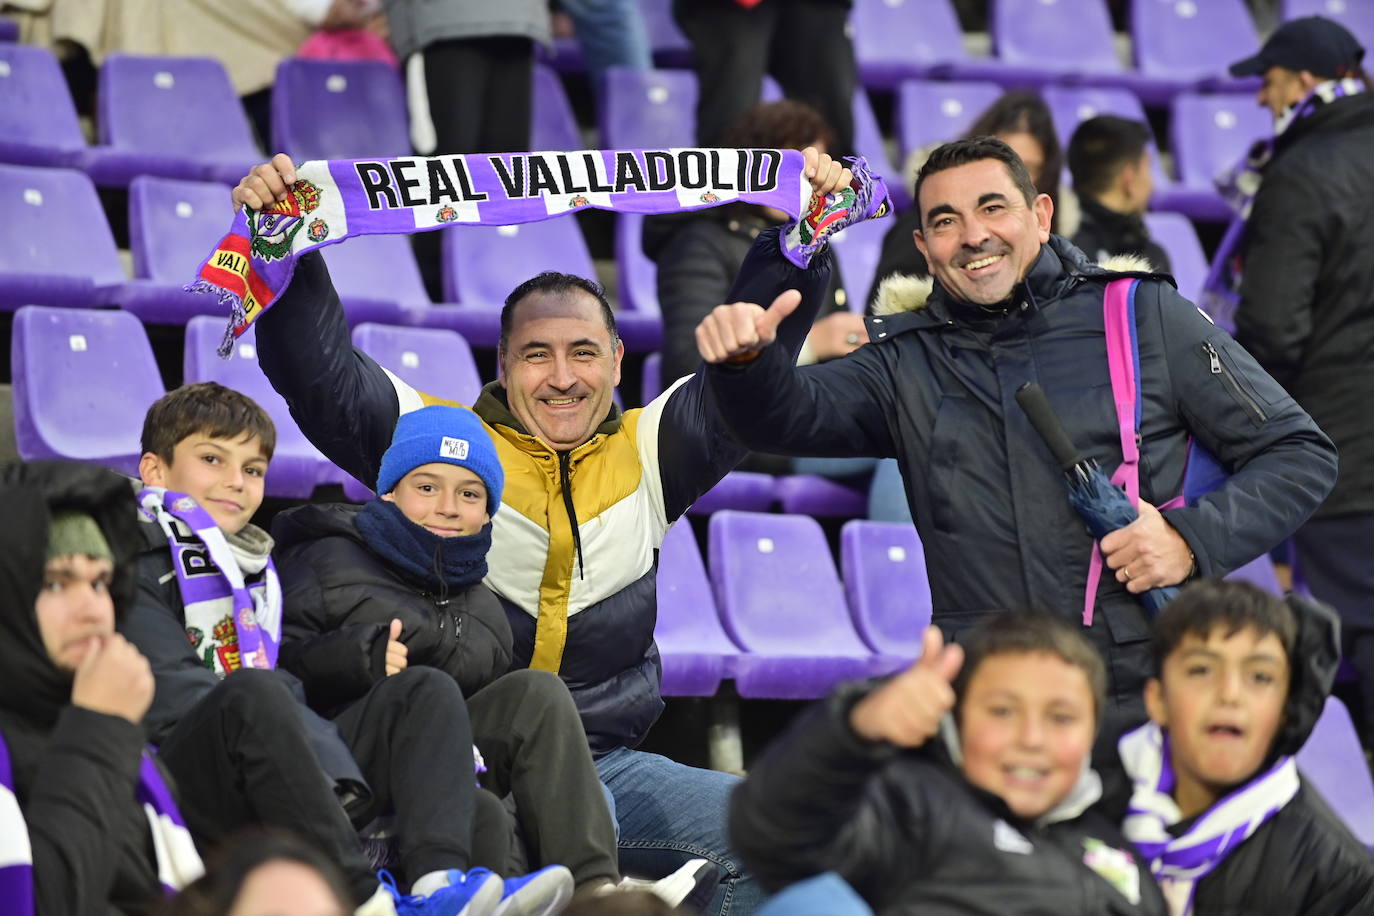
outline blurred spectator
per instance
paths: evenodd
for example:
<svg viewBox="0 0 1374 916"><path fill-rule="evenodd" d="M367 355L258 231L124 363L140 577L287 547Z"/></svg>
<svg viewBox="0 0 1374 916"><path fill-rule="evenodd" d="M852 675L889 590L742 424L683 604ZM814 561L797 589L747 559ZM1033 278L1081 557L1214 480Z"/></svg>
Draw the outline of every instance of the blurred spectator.
<svg viewBox="0 0 1374 916"><path fill-rule="evenodd" d="M1075 220L1064 217L1059 185L1063 164L1063 156L1050 111L1038 93L1020 90L1007 92L982 113L966 133L965 137L992 136L1005 142L1021 157L1038 191L1050 196L1053 206L1051 232L1067 231ZM868 295L868 304L873 304L882 281L893 274L929 275L925 260L912 243L913 233L920 228L919 212L913 207L900 214L884 239L882 255ZM917 154L919 168L929 151L925 150Z"/></svg>
<svg viewBox="0 0 1374 916"><path fill-rule="evenodd" d="M686 916L691 911L673 906L648 891L629 891L615 894L586 894L576 899L562 912L561 916Z"/></svg>
<svg viewBox="0 0 1374 916"><path fill-rule="evenodd" d="M644 70L652 67L650 40L638 0L558 0L557 5L570 21L585 64L596 86L600 86L605 70L609 67L623 67Z"/></svg>
<svg viewBox="0 0 1374 916"><path fill-rule="evenodd" d="M262 829L242 833L222 847L211 861L206 875L189 886L165 907L162 916L346 916L352 912L348 890L341 874L328 858L304 841L285 831Z"/></svg>
<svg viewBox="0 0 1374 916"><path fill-rule="evenodd" d="M406 65L411 78L412 134L417 151L425 155L515 152L528 150L530 143L534 44L550 42L550 16L547 0L383 0L393 48L403 61L420 52L423 65ZM420 232L411 239L428 294L435 302L444 300L440 260L441 234ZM432 138L415 126L432 124Z"/></svg>
<svg viewBox="0 0 1374 916"><path fill-rule="evenodd" d="M1143 218L1153 187L1148 128L1140 122L1114 116L1104 115L1085 120L1079 125L1070 141L1067 158L1080 208L1080 224L1071 241L1093 260L1102 263L1113 255L1126 254L1145 256L1157 272L1169 273L1171 268L1167 253L1150 236Z"/></svg>
<svg viewBox="0 0 1374 916"><path fill-rule="evenodd" d="M711 309L725 301L748 251L763 228L784 224L788 218L782 211L744 203L734 203L684 215L649 220L645 241L646 254L658 263L657 291L664 322L662 377L664 385L695 371L700 362L694 337L696 327ZM834 134L818 111L800 102L788 100L757 105L743 113L721 140L725 148L757 148L802 149L810 145L825 153L834 147ZM851 313L836 269L818 319L809 334L800 359L807 364L843 355L857 347L865 332L862 315Z"/></svg>
<svg viewBox="0 0 1374 916"><path fill-rule="evenodd" d="M1231 66L1234 75L1263 75L1258 101L1275 116L1275 138L1257 150L1240 185L1253 193L1246 220L1235 250L1217 252L1220 267L1241 266L1222 294L1239 294L1235 336L1306 409L1339 447L1340 474L1332 494L1295 536L1300 572L1315 596L1337 607L1342 616L1346 656L1360 676L1365 742L1374 740L1374 565L1369 556L1374 537L1374 436L1369 435L1368 411L1374 392L1374 258L1369 249L1371 234L1370 202L1374 197L1374 98L1361 65L1365 51L1346 30L1331 20L1311 17L1291 21L1276 31L1255 56Z"/></svg>
<svg viewBox="0 0 1374 916"><path fill-rule="evenodd" d="M787 222L786 213L741 202L681 216L650 219L645 239L646 253L658 263L657 290L664 323L661 377L664 386L696 371L700 363L695 336L696 325L716 306L725 302L748 252L762 229ZM824 152L833 147L834 135L819 112L800 102L786 100L757 105L745 112L722 139L723 147L801 149L811 145ZM808 364L839 357L857 348L867 337L862 315L850 311L836 264L823 303L799 356L799 363ZM791 458L753 454L744 461L743 469L786 474L794 469ZM841 467L836 476L846 477L867 472L871 462L857 468ZM825 474L828 467L810 465L800 472Z"/></svg>
<svg viewBox="0 0 1374 916"><path fill-rule="evenodd" d="M845 156L854 152L852 98L858 84L852 42L847 31L850 0L673 0L674 18L692 43L700 90L696 117L698 142L704 146L727 146L722 139L743 113L760 101L764 73L774 75L787 98L804 102L818 110L835 133L832 151Z"/></svg>

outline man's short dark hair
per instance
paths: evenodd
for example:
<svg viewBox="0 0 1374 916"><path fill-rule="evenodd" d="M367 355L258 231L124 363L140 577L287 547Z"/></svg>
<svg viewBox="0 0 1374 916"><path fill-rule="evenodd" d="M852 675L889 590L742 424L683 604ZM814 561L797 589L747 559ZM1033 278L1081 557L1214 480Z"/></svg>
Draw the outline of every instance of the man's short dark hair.
<svg viewBox="0 0 1374 916"><path fill-rule="evenodd" d="M500 319L499 351L505 353L512 325L515 306L530 294L537 293L558 296L566 296L580 291L592 296L597 300L613 346L619 339L615 316L600 284L580 276L552 271L545 271L517 286L505 299Z"/></svg>
<svg viewBox="0 0 1374 916"><path fill-rule="evenodd" d="M1039 611L1010 611L992 615L959 641L965 651L965 660L953 683L956 696L961 705L968 685L979 668L988 659L996 655L1050 654L1083 671L1092 692L1096 722L1100 725L1105 708L1107 683L1106 667L1101 655L1082 633L1080 628L1052 614Z"/></svg>
<svg viewBox="0 0 1374 916"><path fill-rule="evenodd" d="M214 382L203 382L185 385L170 392L154 403L146 413L141 436L141 452L155 454L165 463L172 464L176 445L188 437L198 434L217 439L245 440L254 436L258 438L263 456L270 461L275 451L276 433L274 423L264 410L248 396Z"/></svg>
<svg viewBox="0 0 1374 916"><path fill-rule="evenodd" d="M1016 187L1022 194L1028 207L1033 205L1038 192L1024 163L1009 145L995 137L981 136L949 142L937 148L921 168L914 185L914 198L919 209L921 187L927 178L939 172L989 159L1002 162ZM924 229L924 215L921 219Z"/></svg>
<svg viewBox="0 0 1374 916"><path fill-rule="evenodd" d="M1123 168L1138 162L1147 149L1151 136L1147 126L1139 121L1108 115L1102 115L1085 120L1076 129L1069 143L1067 157L1075 189L1079 192L1098 197L1109 190Z"/></svg>
<svg viewBox="0 0 1374 916"><path fill-rule="evenodd" d="M793 99L758 104L747 110L733 123L723 136L721 146L732 149L774 148L779 149L802 149L819 141L833 154L836 142L834 132L821 114L811 106Z"/></svg>
<svg viewBox="0 0 1374 916"><path fill-rule="evenodd" d="M1217 632L1228 638L1246 629L1253 629L1260 638L1273 633L1278 637L1290 662L1297 636L1297 620L1285 601L1250 583L1217 579L1203 579L1189 585L1156 616L1153 627L1153 646L1156 675L1160 672L1168 656L1175 651L1187 636L1192 635L1204 640Z"/></svg>

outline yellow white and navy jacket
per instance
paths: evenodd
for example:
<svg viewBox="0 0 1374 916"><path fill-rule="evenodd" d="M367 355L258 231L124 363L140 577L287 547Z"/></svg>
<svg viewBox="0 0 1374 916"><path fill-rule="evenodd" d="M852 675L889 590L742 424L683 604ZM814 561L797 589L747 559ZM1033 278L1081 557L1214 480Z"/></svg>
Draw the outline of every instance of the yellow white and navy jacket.
<svg viewBox="0 0 1374 916"><path fill-rule="evenodd" d="M493 539L486 582L504 604L513 630L515 664L558 672L573 692L594 754L640 742L661 711L659 658L655 643L657 551L670 524L746 454L717 417L708 389L698 374L677 381L646 407L610 413L588 442L568 452L557 452L525 431L509 409L500 383L487 384L473 408L494 438L506 475L502 506L493 519ZM289 288L256 325L260 365L311 442L341 468L372 484L399 414L430 404L454 402L414 389L352 346L344 314L321 257L309 254L300 260ZM828 286L831 259L825 252L803 271L780 255L776 230L763 233L746 259L728 300L768 304L786 288L800 289L805 301L796 313L812 314ZM779 343L796 353L809 327L805 318L783 322Z"/></svg>

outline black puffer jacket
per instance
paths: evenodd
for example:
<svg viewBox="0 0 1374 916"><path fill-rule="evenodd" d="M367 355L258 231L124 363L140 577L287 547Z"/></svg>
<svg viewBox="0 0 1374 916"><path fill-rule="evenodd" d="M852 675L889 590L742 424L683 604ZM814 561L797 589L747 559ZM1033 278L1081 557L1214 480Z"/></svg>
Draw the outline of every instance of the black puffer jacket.
<svg viewBox="0 0 1374 916"><path fill-rule="evenodd" d="M8 750L17 795L32 851L36 914L47 916L148 913L161 895L147 818L135 796L144 741L142 729L124 718L70 705L72 678L52 665L37 624L35 605L42 583L51 510L62 507L78 509L95 517L115 555L114 599L117 619L126 613L132 593L133 553L138 543L135 505L126 479L99 468L62 462L38 462L0 467L0 646L0 734Z"/></svg>
<svg viewBox="0 0 1374 916"><path fill-rule="evenodd" d="M1137 215L1113 211L1085 194L1080 196L1081 219L1072 243L1094 261L1101 263L1116 255L1133 255L1142 257L1149 261L1152 269L1162 274L1172 273L1170 260L1163 248L1151 237L1143 219Z"/></svg>
<svg viewBox="0 0 1374 916"><path fill-rule="evenodd" d="M1115 916L1165 914L1165 905L1147 869L1110 820L1090 807L1096 788L1086 777L1061 807L1035 824L1019 820L1000 798L971 786L936 746L907 752L857 738L848 725L848 713L864 688L846 688L803 715L758 763L732 797L730 825L732 844L764 887L775 889L829 869L839 872L881 916ZM1096 861L1113 860L1123 865L1124 892L1084 864L1087 852L1096 850Z"/></svg>
<svg viewBox="0 0 1374 916"><path fill-rule="evenodd" d="M480 583L445 594L433 593L390 566L366 545L355 524L360 505L305 505L279 514L273 524L278 570L282 582L284 603L283 643L278 663L302 679L312 706L326 715L359 697L385 677L383 660L391 619L402 620L401 641L408 647L408 664L435 667L453 676L467 697L509 670L512 658L512 633L504 610L491 590Z"/></svg>
<svg viewBox="0 0 1374 916"><path fill-rule="evenodd" d="M1235 316L1236 337L1265 369L1286 388L1336 444L1341 454L1341 471L1334 490L1316 514L1326 516L1374 513L1374 443L1368 411L1374 396L1374 263L1369 243L1374 236L1374 155L1374 93L1336 100L1307 118L1296 122L1277 140L1275 156L1266 168L1246 230L1240 304Z"/></svg>
<svg viewBox="0 0 1374 916"><path fill-rule="evenodd" d="M792 454L897 457L930 570L934 620L951 636L1005 608L1038 607L1079 620L1093 541L1066 498L1063 473L1013 397L1022 383L1038 381L1078 448L1110 472L1123 460L1106 355L1102 304L1106 283L1120 275L1091 264L1061 237L1050 236L1005 314L961 306L941 290L907 285L903 312L868 319L870 343L844 358L794 370L772 346L750 364L711 366L706 374L722 414L740 440L751 448ZM1194 551L1201 575L1224 574L1270 549L1305 521L1329 491L1335 477L1336 451L1306 413L1230 338L1158 276L1142 276L1135 300L1143 406L1140 496L1158 507L1180 493L1191 435L1233 472L1224 485L1192 506L1163 513ZM1149 666L1149 620L1140 603L1110 574L1098 587L1094 624L1089 635L1109 658L1115 704L1137 704Z"/></svg>

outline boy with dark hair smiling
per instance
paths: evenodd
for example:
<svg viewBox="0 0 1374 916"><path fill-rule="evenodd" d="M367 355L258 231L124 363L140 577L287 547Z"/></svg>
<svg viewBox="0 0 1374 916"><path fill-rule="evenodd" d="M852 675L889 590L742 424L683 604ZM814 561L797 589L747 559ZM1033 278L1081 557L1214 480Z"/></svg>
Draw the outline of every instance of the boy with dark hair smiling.
<svg viewBox="0 0 1374 916"><path fill-rule="evenodd" d="M1284 601L1246 583L1206 580L1191 586L1156 617L1153 640L1159 672L1144 689L1151 722L1120 737L1119 758L1104 769L1116 809L1123 812L1123 831L1146 857L1173 914L1256 913L1350 914L1374 912L1374 862L1324 802L1303 781L1292 756L1309 737L1332 685L1339 658L1338 620L1327 607L1294 595Z"/></svg>
<svg viewBox="0 0 1374 916"><path fill-rule="evenodd" d="M329 722L308 709L298 680L276 667L282 626L282 591L271 557L272 537L249 521L263 501L265 478L276 442L271 419L247 396L211 382L178 388L152 405L145 420L140 475L145 487L139 495L145 547L138 559L138 595L123 631L148 658L157 682L156 696L144 723L184 793L186 821L197 841L211 847L245 823L268 823L299 831L340 864L362 913L438 916L485 916L501 903L511 912L544 913L544 908L511 908L511 897L543 894L543 884L503 888L501 880L485 868L469 868L476 799L470 728L458 686L438 671L417 667L386 678ZM355 829L380 815L394 805L400 844L400 870L413 896L378 885ZM221 785L247 783L241 798L218 790Z"/></svg>

